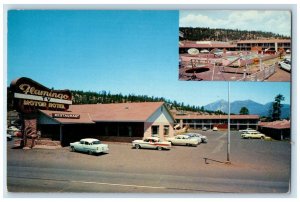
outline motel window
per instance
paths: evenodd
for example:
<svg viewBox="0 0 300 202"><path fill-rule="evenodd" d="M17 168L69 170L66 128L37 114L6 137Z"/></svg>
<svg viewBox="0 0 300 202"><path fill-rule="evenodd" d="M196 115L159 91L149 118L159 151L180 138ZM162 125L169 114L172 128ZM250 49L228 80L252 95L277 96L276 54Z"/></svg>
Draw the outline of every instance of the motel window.
<svg viewBox="0 0 300 202"><path fill-rule="evenodd" d="M159 132L159 126L152 126L151 128L152 132L152 136L155 136L153 137L158 136Z"/></svg>
<svg viewBox="0 0 300 202"><path fill-rule="evenodd" d="M130 126L128 126L128 133L129 137L132 137L132 127Z"/></svg>
<svg viewBox="0 0 300 202"><path fill-rule="evenodd" d="M164 127L164 136L169 136L169 127L170 126L166 125Z"/></svg>

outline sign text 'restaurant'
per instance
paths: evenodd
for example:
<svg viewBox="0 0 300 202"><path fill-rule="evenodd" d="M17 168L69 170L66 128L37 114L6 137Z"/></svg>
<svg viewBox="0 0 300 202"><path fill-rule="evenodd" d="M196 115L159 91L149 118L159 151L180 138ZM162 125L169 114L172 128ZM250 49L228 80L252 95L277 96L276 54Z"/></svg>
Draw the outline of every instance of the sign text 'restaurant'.
<svg viewBox="0 0 300 202"><path fill-rule="evenodd" d="M79 119L80 117L80 115L78 114L66 114L56 113L52 113L52 117L55 118L64 118L75 119Z"/></svg>

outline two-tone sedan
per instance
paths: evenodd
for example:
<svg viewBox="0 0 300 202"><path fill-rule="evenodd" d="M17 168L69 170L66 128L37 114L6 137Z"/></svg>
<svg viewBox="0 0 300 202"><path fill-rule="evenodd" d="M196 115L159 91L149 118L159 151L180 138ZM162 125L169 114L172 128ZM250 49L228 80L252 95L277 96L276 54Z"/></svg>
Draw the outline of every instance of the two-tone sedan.
<svg viewBox="0 0 300 202"><path fill-rule="evenodd" d="M266 137L265 135L257 131L253 132L245 132L241 134L241 137L245 139L265 139Z"/></svg>
<svg viewBox="0 0 300 202"><path fill-rule="evenodd" d="M84 138L86 139L82 139L78 142L70 143L70 147L71 151L75 151L84 152L89 154L93 154L108 153L109 149L107 144L103 144L99 141L101 140L90 138Z"/></svg>
<svg viewBox="0 0 300 202"><path fill-rule="evenodd" d="M198 139L190 137L191 136L185 135L178 135L176 136L171 138L167 138L167 141L171 142L172 145L178 145L193 146L197 146L199 143Z"/></svg>
<svg viewBox="0 0 300 202"><path fill-rule="evenodd" d="M155 149L160 150L165 149L169 150L171 148L171 144L170 142L162 141L157 137L148 137L141 140L136 140L132 141L132 147L138 149L142 148L151 149Z"/></svg>

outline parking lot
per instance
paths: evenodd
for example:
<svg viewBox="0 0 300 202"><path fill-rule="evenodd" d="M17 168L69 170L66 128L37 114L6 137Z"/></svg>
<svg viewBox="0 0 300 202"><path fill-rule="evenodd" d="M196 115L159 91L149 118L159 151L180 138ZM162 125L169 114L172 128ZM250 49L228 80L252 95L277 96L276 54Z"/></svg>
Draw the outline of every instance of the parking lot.
<svg viewBox="0 0 300 202"><path fill-rule="evenodd" d="M40 180L62 179L66 174L75 181L83 180L77 172L82 171L86 173L92 172L96 177L88 176L89 182L124 185L136 185L141 189L124 190L117 186L112 186L109 190L102 188L94 192L179 192L207 192L268 193L285 193L289 191L291 155L291 147L289 142L279 141L267 141L259 139L241 139L238 131L233 131L231 135L231 150L230 155L231 165L225 164L227 153L227 131L199 131L208 137L208 143L202 143L196 147L172 146L171 150L165 150L161 151L145 149L132 149L130 143L114 143L108 142L110 151L106 154L97 156L74 152L70 152L68 147L53 150L45 149L34 149L30 150L12 149L13 143L8 141L7 154L7 164L8 186L9 190L14 192L23 191L28 191L22 184L25 178L31 175ZM92 191L87 188L64 187L60 192L77 191ZM168 189L164 190L148 189L147 186L163 187ZM51 190L56 188L44 186L42 191ZM32 174L30 169L25 172L26 168L32 168ZM118 176L123 173L122 178L113 176ZM21 185L19 179L23 179ZM210 159L205 162L205 158Z"/></svg>

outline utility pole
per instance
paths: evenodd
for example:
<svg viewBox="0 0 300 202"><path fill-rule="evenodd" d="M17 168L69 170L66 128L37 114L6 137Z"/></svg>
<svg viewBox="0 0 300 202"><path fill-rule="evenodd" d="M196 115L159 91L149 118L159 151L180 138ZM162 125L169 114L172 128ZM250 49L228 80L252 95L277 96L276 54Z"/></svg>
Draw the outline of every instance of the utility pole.
<svg viewBox="0 0 300 202"><path fill-rule="evenodd" d="M230 157L230 83L228 80L228 128L227 143L227 159L226 164L231 164Z"/></svg>

